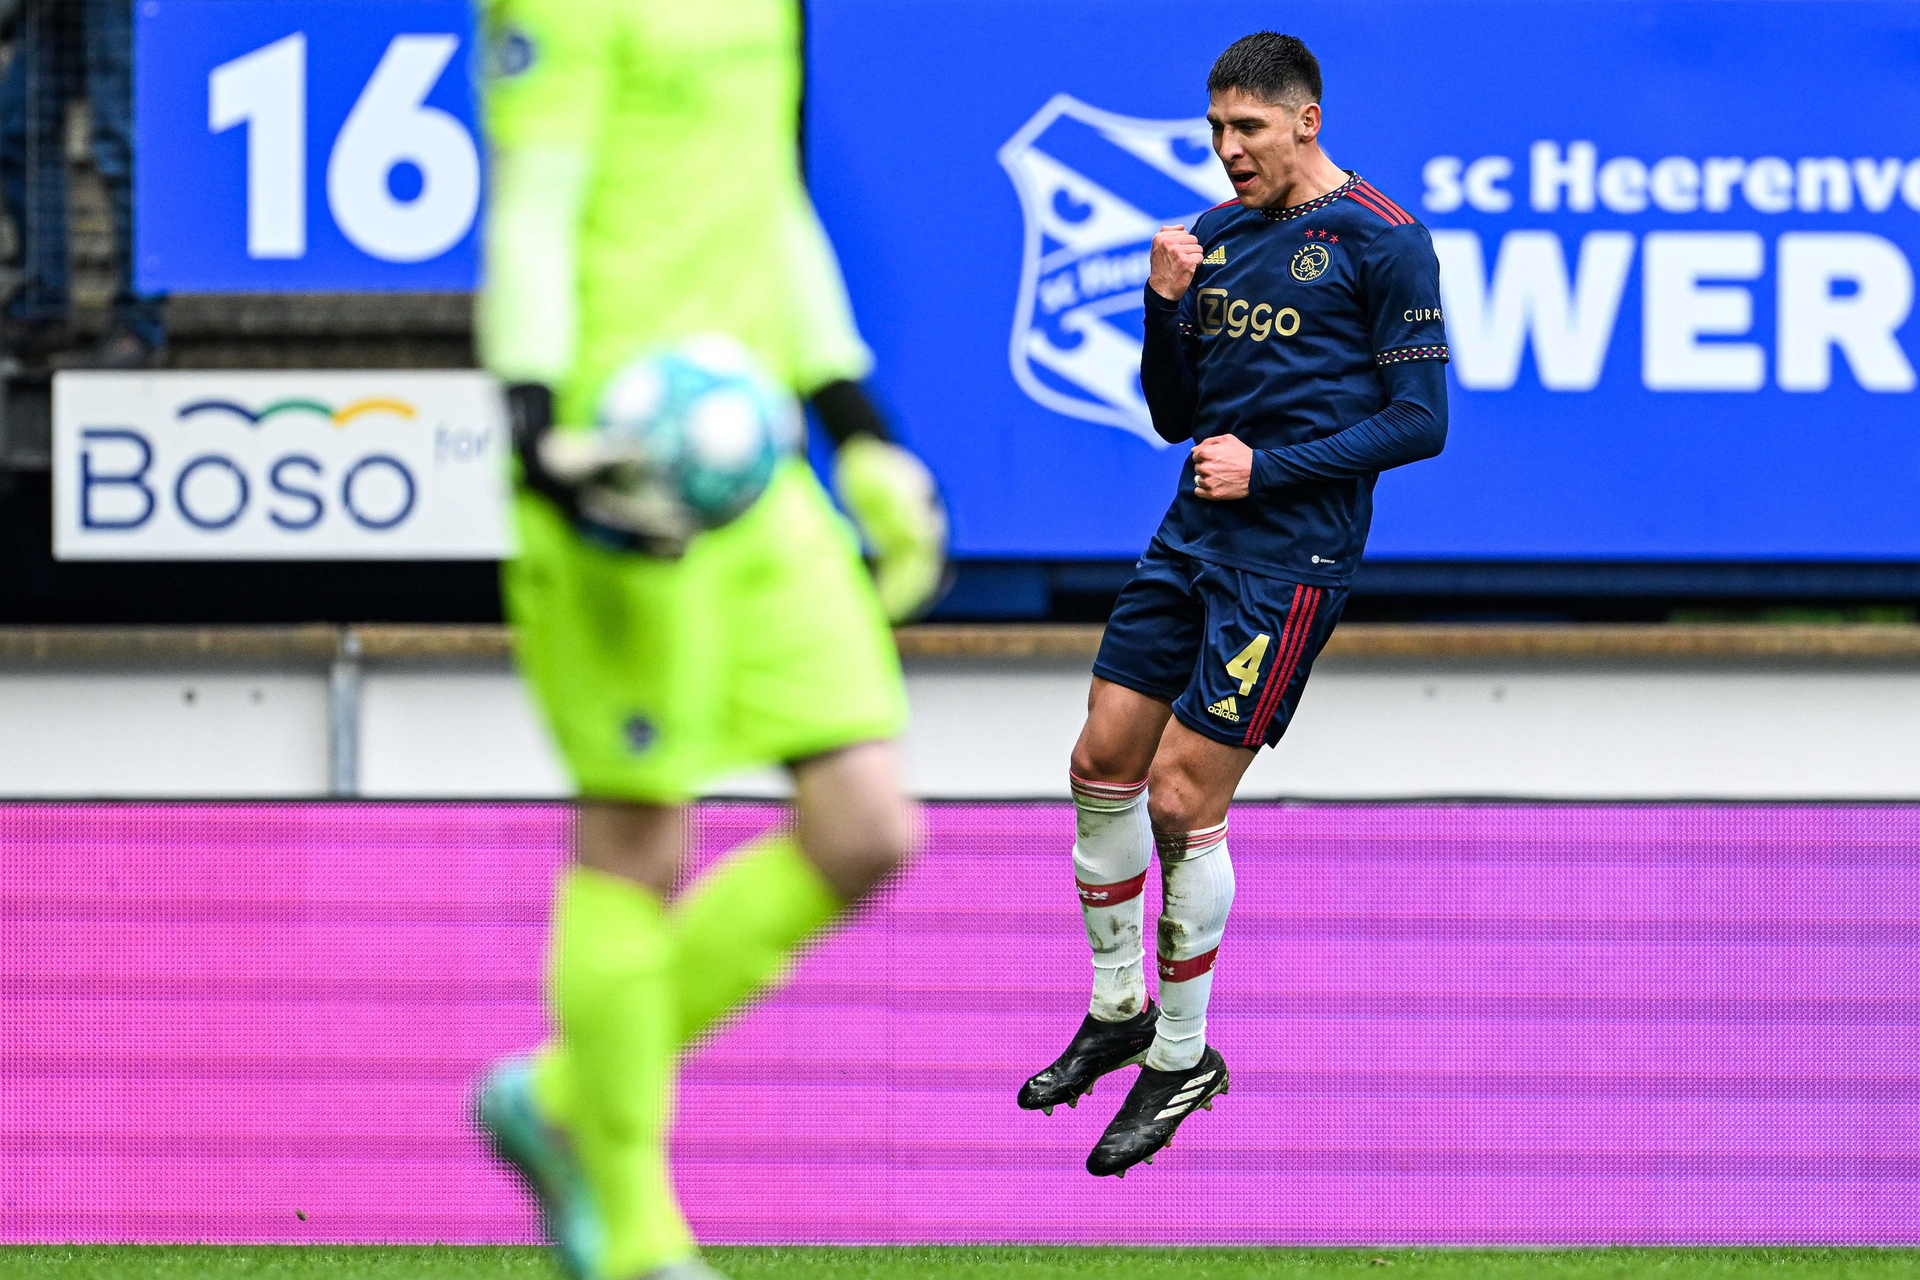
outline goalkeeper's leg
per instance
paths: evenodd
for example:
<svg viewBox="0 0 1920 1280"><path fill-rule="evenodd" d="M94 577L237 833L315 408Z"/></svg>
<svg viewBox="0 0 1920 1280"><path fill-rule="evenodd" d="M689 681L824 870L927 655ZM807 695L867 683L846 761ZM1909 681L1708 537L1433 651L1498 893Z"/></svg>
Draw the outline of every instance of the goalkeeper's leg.
<svg viewBox="0 0 1920 1280"><path fill-rule="evenodd" d="M671 969L678 1010L677 1039L684 1045L779 979L794 952L851 904L866 896L909 855L914 838L912 809L901 789L893 744L870 741L795 763L795 828L749 844L719 863L691 888L674 910L675 942Z"/></svg>
<svg viewBox="0 0 1920 1280"><path fill-rule="evenodd" d="M906 722L905 691L889 628L851 533L803 463L777 481L753 512L712 537L724 551L729 581L753 585L726 596L715 637L726 677L715 690L712 712L731 726L728 757L735 767L785 761L796 780L792 827L735 852L706 874L676 905L674 968L680 1041L687 1042L777 980L790 956L850 904L864 897L908 855L913 839L913 813L903 793L894 741Z"/></svg>
<svg viewBox="0 0 1920 1280"><path fill-rule="evenodd" d="M578 809L575 863L564 872L557 897L547 984L557 1035L531 1062L508 1061L495 1068L480 1096L480 1123L534 1194L564 1271L580 1280L619 1280L693 1263L695 1247L666 1170L666 1132L672 1113L676 1012L670 967L673 940L664 902L685 842L685 806L589 800Z"/></svg>
<svg viewBox="0 0 1920 1280"><path fill-rule="evenodd" d="M578 1184L551 1175L554 1162L531 1159L542 1151L516 1153L496 1129L496 1141L539 1195L551 1233L570 1269L584 1257L584 1274L621 1280L692 1260L697 1250L672 1190L665 1151L677 1041L672 974L672 933L665 903L684 846L685 808L677 805L587 802L579 806L576 863L561 880L548 980L558 1035L534 1062L530 1104L552 1136L545 1144L578 1166Z"/></svg>

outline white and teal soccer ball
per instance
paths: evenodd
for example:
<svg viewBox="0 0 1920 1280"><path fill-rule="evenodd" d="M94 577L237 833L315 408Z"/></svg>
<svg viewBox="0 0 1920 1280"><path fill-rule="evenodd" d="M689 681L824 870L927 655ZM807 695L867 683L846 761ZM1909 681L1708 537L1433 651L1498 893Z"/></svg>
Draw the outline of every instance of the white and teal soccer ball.
<svg viewBox="0 0 1920 1280"><path fill-rule="evenodd" d="M700 531L718 529L743 515L766 490L782 460L798 448L802 433L801 410L792 394L772 379L740 342L723 334L701 335L648 354L627 365L610 382L601 400L593 434L600 458L621 460L603 472L596 501L588 501L589 514L612 526L655 537L684 539Z"/></svg>

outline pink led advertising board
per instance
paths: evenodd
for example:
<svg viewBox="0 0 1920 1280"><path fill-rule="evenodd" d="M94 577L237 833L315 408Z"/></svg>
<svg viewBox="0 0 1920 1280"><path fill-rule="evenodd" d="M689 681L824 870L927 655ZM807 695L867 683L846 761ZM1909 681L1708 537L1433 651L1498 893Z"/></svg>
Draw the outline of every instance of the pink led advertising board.
<svg viewBox="0 0 1920 1280"><path fill-rule="evenodd" d="M1239 896L1219 968L1211 1033L1235 1073L1232 1094L1185 1126L1173 1150L1123 1182L1090 1179L1081 1162L1120 1097L1119 1080L1050 1119L1014 1108L1019 1081L1054 1056L1082 1012L1087 964L1067 853L1073 819L1063 804L954 804L929 807L926 851L885 897L807 958L786 990L707 1044L686 1063L673 1153L681 1192L697 1230L709 1242L1573 1243L1787 1242L1920 1243L1920 808L1893 806L1249 805L1234 810ZM545 804L0 805L0 1241L520 1241L533 1238L528 1208L469 1131L465 1095L485 1063L541 1037L540 975L550 883L565 842L565 809ZM709 805L696 817L698 857L706 860L778 819L767 805Z"/></svg>

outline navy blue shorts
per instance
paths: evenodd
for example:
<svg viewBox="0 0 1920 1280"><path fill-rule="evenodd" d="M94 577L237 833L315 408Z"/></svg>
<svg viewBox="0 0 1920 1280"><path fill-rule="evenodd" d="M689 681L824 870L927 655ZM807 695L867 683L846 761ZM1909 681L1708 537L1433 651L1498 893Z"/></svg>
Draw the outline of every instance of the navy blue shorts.
<svg viewBox="0 0 1920 1280"><path fill-rule="evenodd" d="M1188 728L1222 743L1256 749L1277 744L1290 722L1313 664L1344 610L1348 589L1295 583L1203 561L1166 547L1156 539L1138 563L1135 574L1118 597L1093 669L1095 675L1171 705L1175 716Z"/></svg>

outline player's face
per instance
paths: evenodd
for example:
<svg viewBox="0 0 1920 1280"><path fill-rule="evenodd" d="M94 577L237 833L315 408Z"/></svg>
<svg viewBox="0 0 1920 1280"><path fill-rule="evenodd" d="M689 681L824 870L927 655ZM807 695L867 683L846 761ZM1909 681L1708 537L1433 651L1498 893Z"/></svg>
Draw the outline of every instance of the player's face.
<svg viewBox="0 0 1920 1280"><path fill-rule="evenodd" d="M1288 106L1268 102L1235 88L1212 96L1208 115L1214 147L1242 204L1250 208L1269 207L1285 201L1305 167L1318 124L1318 105L1310 104L1298 112Z"/></svg>

